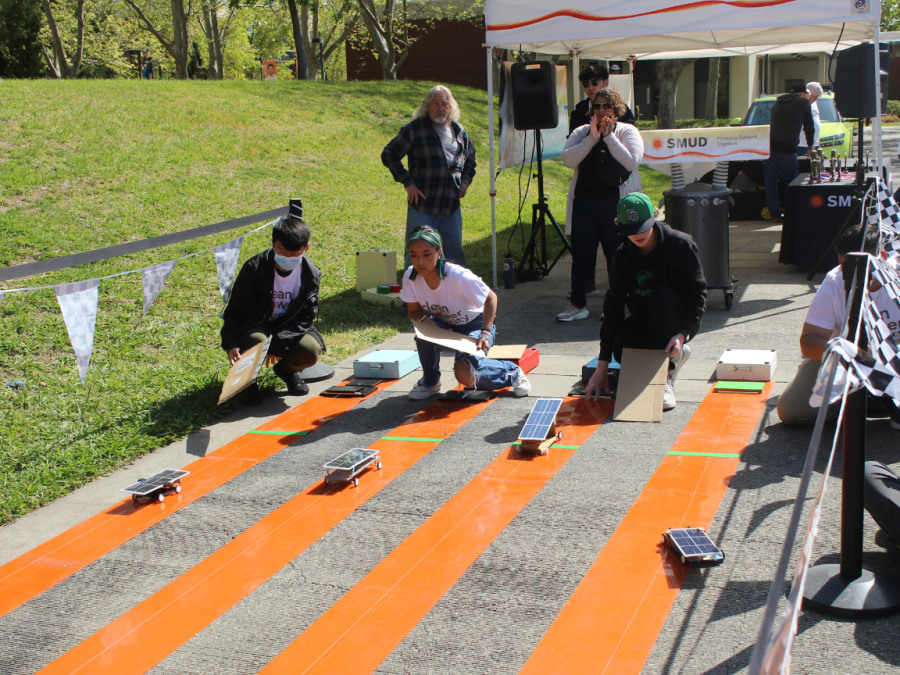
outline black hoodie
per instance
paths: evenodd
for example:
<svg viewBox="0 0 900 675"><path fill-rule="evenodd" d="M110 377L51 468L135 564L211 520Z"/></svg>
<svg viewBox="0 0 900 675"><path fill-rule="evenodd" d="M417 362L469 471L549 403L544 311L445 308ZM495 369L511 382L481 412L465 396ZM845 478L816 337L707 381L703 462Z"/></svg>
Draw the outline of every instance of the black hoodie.
<svg viewBox="0 0 900 675"><path fill-rule="evenodd" d="M664 285L676 293L681 301L681 312L678 319L676 332L681 332L688 337L695 330L706 309L707 287L699 257L699 250L690 235L673 229L664 222L656 221L658 243L650 253L644 254L625 236L608 269L610 287L606 294L603 311L604 319L600 333L601 340L599 357L601 361L611 361L613 342L624 321L624 312L626 304L637 321L642 323L648 319L638 288L647 276L651 277L653 285Z"/></svg>
<svg viewBox="0 0 900 675"><path fill-rule="evenodd" d="M273 314L273 300L272 295L275 273L274 250L270 248L246 261L235 281L228 304L223 313L224 322L221 330L222 346L226 352L234 348L240 348L239 340L242 332L272 320ZM286 343L310 333L319 343L324 353L326 347L321 337L312 324L318 315L318 300L321 271L304 255L301 265L301 282L300 291L285 313L273 321L272 334Z"/></svg>
<svg viewBox="0 0 900 675"><path fill-rule="evenodd" d="M810 102L797 93L789 93L778 97L772 107L770 129L770 150L796 154L797 144L801 128L804 130L809 148L814 147L815 129Z"/></svg>

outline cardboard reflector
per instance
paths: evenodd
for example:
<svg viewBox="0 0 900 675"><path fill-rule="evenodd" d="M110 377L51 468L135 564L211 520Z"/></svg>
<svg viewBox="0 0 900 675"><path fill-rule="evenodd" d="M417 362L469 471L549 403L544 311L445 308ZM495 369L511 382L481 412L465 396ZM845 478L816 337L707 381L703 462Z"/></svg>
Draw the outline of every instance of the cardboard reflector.
<svg viewBox="0 0 900 675"><path fill-rule="evenodd" d="M662 406L668 367L668 356L662 350L643 350L627 348L623 350L613 419L619 421L659 422L662 418Z"/></svg>
<svg viewBox="0 0 900 675"><path fill-rule="evenodd" d="M264 343L259 343L242 354L240 359L233 365L226 378L218 403L218 405L232 398L255 382L259 370L265 358L271 341L271 336Z"/></svg>

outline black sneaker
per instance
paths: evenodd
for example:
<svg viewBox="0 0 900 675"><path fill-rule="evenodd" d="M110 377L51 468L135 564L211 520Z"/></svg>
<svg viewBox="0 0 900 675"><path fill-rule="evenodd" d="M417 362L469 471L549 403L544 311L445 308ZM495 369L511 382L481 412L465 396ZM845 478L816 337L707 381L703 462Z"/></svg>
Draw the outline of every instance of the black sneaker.
<svg viewBox="0 0 900 675"><path fill-rule="evenodd" d="M298 372L292 372L288 371L286 363L282 360L277 362L273 369L274 374L285 382L289 393L293 395L303 396L309 393L309 387L302 378Z"/></svg>
<svg viewBox="0 0 900 675"><path fill-rule="evenodd" d="M257 383L254 383L243 392L243 401L246 406L260 406L264 401L263 396Z"/></svg>

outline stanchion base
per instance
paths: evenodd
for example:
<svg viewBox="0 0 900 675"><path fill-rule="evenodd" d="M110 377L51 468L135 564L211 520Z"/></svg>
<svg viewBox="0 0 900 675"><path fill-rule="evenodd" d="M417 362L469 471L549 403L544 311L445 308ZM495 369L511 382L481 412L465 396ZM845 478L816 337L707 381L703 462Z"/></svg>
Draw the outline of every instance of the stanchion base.
<svg viewBox="0 0 900 675"><path fill-rule="evenodd" d="M900 613L900 578L887 572L874 572L863 569L862 575L858 579L850 580L840 575L840 564L825 564L809 568L803 599L803 608L842 618L859 619L881 618Z"/></svg>
<svg viewBox="0 0 900 675"><path fill-rule="evenodd" d="M321 381L329 379L333 377L335 373L335 369L329 365L318 363L300 372L300 374L304 381L308 383Z"/></svg>

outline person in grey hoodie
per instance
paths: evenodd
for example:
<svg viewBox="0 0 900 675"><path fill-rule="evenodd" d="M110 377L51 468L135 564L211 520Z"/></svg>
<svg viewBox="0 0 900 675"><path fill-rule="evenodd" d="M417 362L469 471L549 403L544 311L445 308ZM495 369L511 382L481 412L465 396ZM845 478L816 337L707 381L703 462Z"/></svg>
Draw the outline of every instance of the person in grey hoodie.
<svg viewBox="0 0 900 675"><path fill-rule="evenodd" d="M778 97L772 108L770 128L770 155L763 163L767 205L772 222L778 224L782 222L782 206L779 190L794 180L799 174L797 151L797 143L802 127L807 141L807 147L811 148L815 147L815 127L810 102L800 94L806 94L806 85L798 85L791 88L791 92Z"/></svg>

